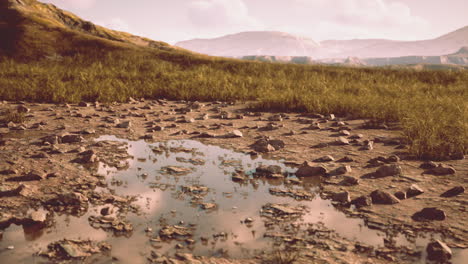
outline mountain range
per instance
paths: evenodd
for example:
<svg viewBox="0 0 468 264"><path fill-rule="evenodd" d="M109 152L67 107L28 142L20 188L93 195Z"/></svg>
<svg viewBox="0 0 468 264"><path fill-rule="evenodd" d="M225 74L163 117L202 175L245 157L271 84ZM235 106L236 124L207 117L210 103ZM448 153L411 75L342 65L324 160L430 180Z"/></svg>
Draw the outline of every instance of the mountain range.
<svg viewBox="0 0 468 264"><path fill-rule="evenodd" d="M446 56L450 53L452 58L462 48L468 46L468 26L462 28L434 39L415 41L400 41L381 39L328 40L320 42L286 33L280 32L259 31L255 32L244 32L211 39L195 39L176 43L177 46L197 52L214 56L235 57L270 56L284 57L289 56L298 57L294 60L301 60L300 57L307 61L315 60L356 58L363 59L375 58L371 64L379 65L392 64L399 61L407 61L413 63L428 62L443 63L452 61L441 58L430 58L428 57ZM389 58L397 58L405 56L405 59L394 60ZM466 64L464 59L458 61Z"/></svg>

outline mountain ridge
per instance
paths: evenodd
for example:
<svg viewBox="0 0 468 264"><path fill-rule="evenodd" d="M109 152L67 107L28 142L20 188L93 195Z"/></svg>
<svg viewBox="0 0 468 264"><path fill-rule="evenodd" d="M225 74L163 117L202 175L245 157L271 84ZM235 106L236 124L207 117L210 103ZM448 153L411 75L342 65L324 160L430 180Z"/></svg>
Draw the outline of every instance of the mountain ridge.
<svg viewBox="0 0 468 264"><path fill-rule="evenodd" d="M355 57L362 58L391 57L414 56L439 56L453 53L459 50L463 46L468 46L468 26L461 28L438 37L430 39L413 41L408 41L380 39L325 40L318 43L309 38L301 37L297 43L287 43L292 47L303 46L302 49L287 50L287 46L275 39L261 43L251 43L255 41L254 37L247 43L243 36L247 34L251 36L274 32L278 35L283 36L283 35L290 36L290 40L294 39L292 34L274 31L253 31L237 33L210 39L200 39L183 41L175 44L177 46L208 55L234 57L262 55L269 56L302 56L313 57L314 59Z"/></svg>

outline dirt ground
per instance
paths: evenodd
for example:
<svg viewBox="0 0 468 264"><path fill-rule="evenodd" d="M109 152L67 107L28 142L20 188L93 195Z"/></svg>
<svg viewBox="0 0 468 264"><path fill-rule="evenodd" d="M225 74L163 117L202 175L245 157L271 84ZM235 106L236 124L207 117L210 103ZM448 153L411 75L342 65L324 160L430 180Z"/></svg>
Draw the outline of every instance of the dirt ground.
<svg viewBox="0 0 468 264"><path fill-rule="evenodd" d="M119 196L93 198L93 189L97 187L106 188L102 178L97 177L94 163L98 160L111 164L125 157L126 153L120 153L111 145L96 145L94 139L101 135L114 135L120 138L158 142L177 139L195 139L204 143L270 159L284 160L287 165L305 170L321 166L325 171L306 176L320 179L320 195L324 198L333 199L335 207L352 217L364 219L368 227L390 233L401 233L410 237L420 233L437 233L452 250L466 250L468 246L468 231L466 227L468 196L464 191L468 178L468 162L463 158L430 164L407 155L407 147L397 126L390 128L360 120L349 120L339 117L292 113L268 113L250 112L246 103L230 104L218 102L191 103L160 100L134 101L124 104L94 104L66 105L36 104L20 102L4 102L0 104L0 112L8 110L25 112L26 120L23 124L5 123L0 129L0 243L3 230L11 224L46 223L46 215L27 216L28 209L44 207L48 210L65 212L80 215L87 211L87 203L109 203L132 210L131 201L124 201ZM302 243L295 263L412 263L418 254L388 241L384 248L374 249L336 236L321 238L322 243ZM154 257L148 261L156 263L287 263L288 256L264 256L248 260L234 260L180 256L176 258ZM384 204L379 204L379 197L368 198L376 190L409 197L402 199L384 197ZM452 195L440 195L457 186L461 188ZM373 200L373 205L361 206L359 202ZM277 147L273 140L282 140L285 146ZM295 238L294 234L284 234L288 239ZM443 163L443 169L433 167ZM437 208L420 213L425 208ZM318 160L328 154L331 158ZM363 196L360 201L354 199Z"/></svg>

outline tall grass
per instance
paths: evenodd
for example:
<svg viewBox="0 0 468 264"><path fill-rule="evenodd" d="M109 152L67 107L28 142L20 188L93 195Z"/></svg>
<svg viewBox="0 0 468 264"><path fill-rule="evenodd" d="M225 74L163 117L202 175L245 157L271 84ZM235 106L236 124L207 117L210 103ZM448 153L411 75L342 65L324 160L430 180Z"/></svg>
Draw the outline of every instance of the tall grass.
<svg viewBox="0 0 468 264"><path fill-rule="evenodd" d="M130 97L161 98L191 100L255 101L257 109L284 111L304 111L326 114L331 113L352 118L364 118L386 122L395 121L400 122L403 134L411 144L411 152L419 157L442 158L455 153L466 153L468 145L467 128L468 71L423 71L374 68L351 68L326 66L287 65L214 58L176 50L170 51L124 50L120 52L89 52L85 55L64 56L60 61L47 59L25 62L20 62L10 59L0 60L0 100L24 100L40 102L117 101L125 101Z"/></svg>

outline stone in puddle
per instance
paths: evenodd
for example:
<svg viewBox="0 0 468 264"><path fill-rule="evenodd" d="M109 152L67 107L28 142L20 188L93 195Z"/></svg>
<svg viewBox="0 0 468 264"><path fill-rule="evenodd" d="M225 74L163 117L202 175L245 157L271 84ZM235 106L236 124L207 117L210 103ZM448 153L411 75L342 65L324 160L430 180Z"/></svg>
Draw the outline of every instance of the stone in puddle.
<svg viewBox="0 0 468 264"><path fill-rule="evenodd" d="M375 173L375 176L380 177L396 176L401 175L402 171L402 169L399 165L393 164L389 165L384 165L379 168Z"/></svg>
<svg viewBox="0 0 468 264"><path fill-rule="evenodd" d="M159 235L167 239L174 239L178 237L183 237L190 236L192 235L189 229L185 227L175 225L173 226L165 226L159 231Z"/></svg>
<svg viewBox="0 0 468 264"><path fill-rule="evenodd" d="M208 210L213 209L217 207L217 205L213 203L201 203L201 206L203 210Z"/></svg>
<svg viewBox="0 0 468 264"><path fill-rule="evenodd" d="M177 175L182 174L186 174L191 172L191 170L190 168L186 168L174 166L168 166L161 169L171 174L175 174Z"/></svg>
<svg viewBox="0 0 468 264"><path fill-rule="evenodd" d="M276 174L281 174L283 173L283 169L280 166L276 165L264 166L266 165L262 165L256 168L256 174L266 176L270 176Z"/></svg>
<svg viewBox="0 0 468 264"><path fill-rule="evenodd" d="M385 191L376 190L371 193L372 202L375 204L387 204L391 205L392 204L396 204L400 202L398 198L397 198L393 195Z"/></svg>
<svg viewBox="0 0 468 264"><path fill-rule="evenodd" d="M435 240L437 241L432 242L427 245L426 251L428 255L428 259L434 261L438 261L442 263L444 263L448 261L452 256L452 252L451 250L446 244L439 240Z"/></svg>
<svg viewBox="0 0 468 264"><path fill-rule="evenodd" d="M433 208L425 208L422 210L416 213L412 216L413 220L418 221L433 221L438 220L436 221L441 221L445 220L446 216L445 212L444 211L437 208L431 207Z"/></svg>
<svg viewBox="0 0 468 264"><path fill-rule="evenodd" d="M308 177L321 176L325 176L327 173L328 172L326 168L322 166L312 166L309 162L305 161L301 166L295 173L297 177Z"/></svg>
<svg viewBox="0 0 468 264"><path fill-rule="evenodd" d="M408 199L409 198L417 196L424 193L424 192L418 185L414 184L410 186L410 188L406 191L406 195Z"/></svg>
<svg viewBox="0 0 468 264"><path fill-rule="evenodd" d="M447 197L445 198L452 197L453 197L458 195L464 193L465 189L463 186L457 186L447 191L442 194L441 193L441 197Z"/></svg>

